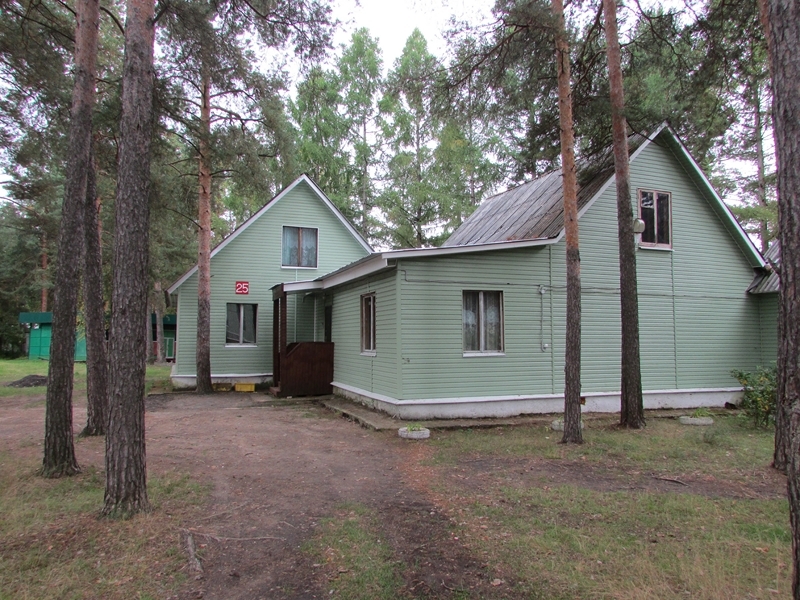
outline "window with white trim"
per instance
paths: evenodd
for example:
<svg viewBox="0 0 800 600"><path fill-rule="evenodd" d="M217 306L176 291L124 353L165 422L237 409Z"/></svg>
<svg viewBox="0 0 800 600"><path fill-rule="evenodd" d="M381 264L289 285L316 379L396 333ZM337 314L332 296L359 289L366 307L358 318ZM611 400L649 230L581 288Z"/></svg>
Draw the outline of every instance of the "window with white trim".
<svg viewBox="0 0 800 600"><path fill-rule="evenodd" d="M226 344L231 345L256 345L257 304L249 304L227 303L226 312Z"/></svg>
<svg viewBox="0 0 800 600"><path fill-rule="evenodd" d="M502 291L463 291L462 316L463 338L463 353L502 353L504 349L503 296Z"/></svg>
<svg viewBox="0 0 800 600"><path fill-rule="evenodd" d="M670 193L652 190L643 190L639 189L639 214L645 225L644 231L641 235L641 245L646 246L671 248L671 197Z"/></svg>
<svg viewBox="0 0 800 600"><path fill-rule="evenodd" d="M314 228L283 226L282 251L282 266L286 267L307 268L317 268L318 244L318 230Z"/></svg>
<svg viewBox="0 0 800 600"><path fill-rule="evenodd" d="M376 354L376 328L375 293L361 295L361 353Z"/></svg>

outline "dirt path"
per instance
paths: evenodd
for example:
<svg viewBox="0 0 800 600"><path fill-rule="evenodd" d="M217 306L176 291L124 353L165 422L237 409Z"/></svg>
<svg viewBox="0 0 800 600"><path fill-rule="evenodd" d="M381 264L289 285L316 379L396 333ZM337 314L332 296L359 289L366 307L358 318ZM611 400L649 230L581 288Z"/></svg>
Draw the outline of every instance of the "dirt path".
<svg viewBox="0 0 800 600"><path fill-rule="evenodd" d="M328 597L325 575L302 548L312 535L320 519L334 515L337 507L354 502L380 513L382 531L402 569L409 597L451 597L455 589L483 590L481 596L491 595L489 575L449 532L449 522L413 482L408 461L414 461L415 444L401 441L388 432L374 433L340 418L321 407L303 401L293 404L267 401L264 395L219 394L211 396L179 395L149 398L147 417L149 469L155 471L184 470L213 487L207 516L190 528L201 549L205 573L181 597L231 599Z"/></svg>
<svg viewBox="0 0 800 600"><path fill-rule="evenodd" d="M341 513L341 506L356 503L380 515L381 536L390 546L404 582L398 597L452 598L458 590L473 590L476 597L489 598L498 596L490 585L491 575L451 532L450 521L432 502L432 498L418 482L418 443L400 440L393 432L371 432L309 401L277 402L261 394L227 394L204 396L181 394L148 397L146 417L148 472L152 475L170 472L185 473L211 488L206 514L188 526L199 550L204 570L177 597L183 599L331 598L328 575L303 547L312 538L320 520ZM44 397L4 398L0 415L0 449L33 459L40 457L44 420ZM87 439L78 444L79 464L103 469L104 440ZM85 403L76 398L74 417L76 435L85 420Z"/></svg>

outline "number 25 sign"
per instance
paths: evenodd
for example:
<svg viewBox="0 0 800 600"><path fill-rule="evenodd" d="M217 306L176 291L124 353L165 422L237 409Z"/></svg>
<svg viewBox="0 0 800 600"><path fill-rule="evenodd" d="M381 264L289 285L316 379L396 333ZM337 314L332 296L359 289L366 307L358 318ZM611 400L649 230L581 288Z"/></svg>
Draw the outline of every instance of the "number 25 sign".
<svg viewBox="0 0 800 600"><path fill-rule="evenodd" d="M244 295L249 294L249 281L236 281L235 284L235 293Z"/></svg>

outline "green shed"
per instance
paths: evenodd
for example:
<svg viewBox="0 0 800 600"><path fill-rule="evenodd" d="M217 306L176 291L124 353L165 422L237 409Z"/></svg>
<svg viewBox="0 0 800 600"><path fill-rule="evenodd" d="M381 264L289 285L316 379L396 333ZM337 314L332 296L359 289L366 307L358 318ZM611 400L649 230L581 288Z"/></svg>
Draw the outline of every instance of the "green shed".
<svg viewBox="0 0 800 600"><path fill-rule="evenodd" d="M28 359L33 360L38 359L49 360L52 331L52 312L24 312L19 314L19 323L28 326L27 342L28 346ZM84 328L80 327L76 334L75 361L86 361L86 340Z"/></svg>

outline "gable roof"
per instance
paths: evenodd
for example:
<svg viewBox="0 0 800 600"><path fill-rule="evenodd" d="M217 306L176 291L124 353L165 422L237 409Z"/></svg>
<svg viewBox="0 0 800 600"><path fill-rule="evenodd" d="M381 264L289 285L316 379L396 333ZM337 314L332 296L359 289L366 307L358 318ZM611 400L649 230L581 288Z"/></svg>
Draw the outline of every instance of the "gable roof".
<svg viewBox="0 0 800 600"><path fill-rule="evenodd" d="M481 204L471 216L443 243L444 247L494 243L526 239L561 239L564 234L563 200L561 168L517 187L489 198ZM630 161L634 162L644 149L653 142L663 144L670 149L689 176L705 196L715 212L753 266L762 268L764 261L754 244L717 193L674 131L665 123L649 136L635 134L629 138ZM581 183L578 194L578 209L580 217L614 181L613 155L610 151L592 163L579 166L578 178Z"/></svg>
<svg viewBox="0 0 800 600"><path fill-rule="evenodd" d="M369 253L373 253L373 249L368 243L331 201L313 180L306 174L302 174L272 199L240 226L220 242L211 252L211 259L226 246L301 183L306 183L322 202L345 227L361 246ZM198 267L197 263L168 288L168 292L172 294L190 277L197 271Z"/></svg>

